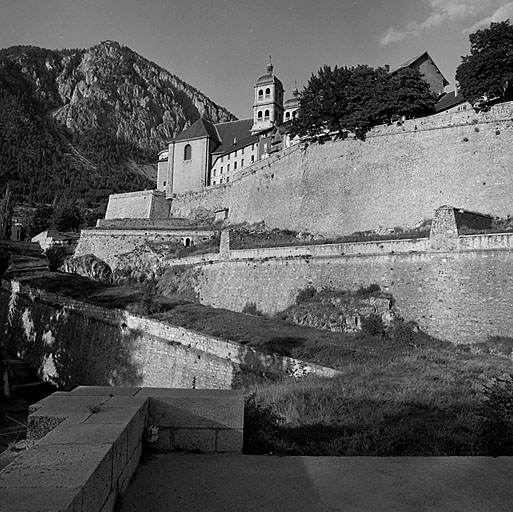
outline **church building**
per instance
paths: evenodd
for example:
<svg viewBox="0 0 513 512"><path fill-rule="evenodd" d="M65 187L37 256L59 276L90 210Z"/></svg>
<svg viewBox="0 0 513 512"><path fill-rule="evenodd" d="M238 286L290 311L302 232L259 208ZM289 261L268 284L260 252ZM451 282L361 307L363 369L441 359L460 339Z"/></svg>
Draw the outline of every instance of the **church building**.
<svg viewBox="0 0 513 512"><path fill-rule="evenodd" d="M253 118L215 124L203 118L199 119L170 141L167 148L159 153L157 190L164 192L168 195L227 183L240 171L260 159L267 157L271 151L271 145L275 128L292 119L299 105L296 88L293 97L284 103L284 91L283 84L273 71L273 64L269 62L266 73L257 79L254 88Z"/></svg>

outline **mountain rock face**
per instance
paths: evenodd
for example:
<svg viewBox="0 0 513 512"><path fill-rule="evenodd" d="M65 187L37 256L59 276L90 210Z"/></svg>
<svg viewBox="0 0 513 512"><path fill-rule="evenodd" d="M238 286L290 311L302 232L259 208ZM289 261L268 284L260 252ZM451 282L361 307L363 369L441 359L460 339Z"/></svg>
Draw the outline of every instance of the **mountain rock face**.
<svg viewBox="0 0 513 512"><path fill-rule="evenodd" d="M70 194L77 195L79 189L100 188L99 197L107 193L153 187L146 179L155 180L157 152L165 148L166 142L202 115L215 123L236 119L226 109L217 105L200 92L167 71L115 41L105 41L86 50L52 50L21 46L0 50L0 165L0 187L9 180L16 195L31 193L23 183L25 177L33 178L34 200L47 199L48 194L41 195L37 189L45 180L33 174L59 175L59 182L74 182L78 187L71 187ZM127 175L139 174L139 178L122 177L120 173ZM65 191L56 184L51 192ZM47 142L35 141L36 134ZM84 174L91 176L83 184ZM32 151L24 151L30 144Z"/></svg>

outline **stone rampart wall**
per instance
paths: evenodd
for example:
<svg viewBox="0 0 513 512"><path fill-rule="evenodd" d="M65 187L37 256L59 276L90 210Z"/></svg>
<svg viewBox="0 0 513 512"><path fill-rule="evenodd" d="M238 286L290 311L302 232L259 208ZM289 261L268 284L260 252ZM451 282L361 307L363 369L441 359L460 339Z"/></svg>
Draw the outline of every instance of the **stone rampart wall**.
<svg viewBox="0 0 513 512"><path fill-rule="evenodd" d="M131 218L167 218L169 215L169 206L166 200L164 193L154 190L147 190L128 193L116 194L110 195L105 219Z"/></svg>
<svg viewBox="0 0 513 512"><path fill-rule="evenodd" d="M192 388L231 388L242 366L258 372L284 372L298 376L309 373L332 376L335 371L281 356L264 354L238 344L153 320L129 314L125 311L105 308L79 301L13 281L3 281L0 291L0 324L5 326L2 335L4 345L39 370L41 374L59 386L66 389L76 385L111 385Z"/></svg>
<svg viewBox="0 0 513 512"><path fill-rule="evenodd" d="M191 229L155 229L151 228L145 229L104 229L98 228L82 230L74 255L78 257L88 254L93 254L107 263L113 268L120 268L125 265L124 261L127 257L132 265L136 265L140 263L142 267L159 269L172 253L165 248L171 244L180 244L183 237L191 238L195 244L208 240L215 235L215 231Z"/></svg>
<svg viewBox="0 0 513 512"><path fill-rule="evenodd" d="M432 215L433 210L441 204L450 204L460 208L503 216L513 213L510 198L513 193L512 167L513 145L513 103L507 103L493 108L491 112L478 114L463 112L407 121L402 126L378 127L363 141L350 140L290 148L247 169L226 186L179 194L173 198L172 215L183 217L193 216L195 211L205 209L212 211L225 207L229 208L229 221L233 223L245 222L252 223L264 221L268 226L331 235L399 226L414 226Z"/></svg>
<svg viewBox="0 0 513 512"><path fill-rule="evenodd" d="M513 325L511 306L513 302L513 250L470 250L446 252L391 253L387 254L320 257L299 257L292 258L229 260L202 266L197 289L201 302L217 307L240 311L248 304L255 304L257 309L272 314L283 310L295 302L298 291L308 286L319 288L330 287L342 290L354 290L377 282L383 290L392 293L404 319L417 321L423 330L434 336L457 343L485 342L489 336L511 336Z"/></svg>

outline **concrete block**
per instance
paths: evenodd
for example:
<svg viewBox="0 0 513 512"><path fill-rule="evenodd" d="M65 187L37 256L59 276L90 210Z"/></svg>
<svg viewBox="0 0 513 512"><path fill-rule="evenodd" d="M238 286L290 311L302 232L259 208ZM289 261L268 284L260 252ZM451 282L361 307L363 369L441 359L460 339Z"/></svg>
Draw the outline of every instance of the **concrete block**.
<svg viewBox="0 0 513 512"><path fill-rule="evenodd" d="M189 397L200 398L225 398L244 397L244 391L238 390L216 389L194 389L170 388L142 387L136 396L140 397L144 396L149 397L166 397L185 398Z"/></svg>
<svg viewBox="0 0 513 512"><path fill-rule="evenodd" d="M27 439L30 441L37 441L45 436L60 424L66 420L65 416L58 417L52 416L48 416L44 414L34 413L27 419Z"/></svg>
<svg viewBox="0 0 513 512"><path fill-rule="evenodd" d="M82 504L82 511L98 511L107 498L112 489L112 471L113 467L112 452L111 450L106 458L101 460L87 481L87 482L83 489Z"/></svg>
<svg viewBox="0 0 513 512"><path fill-rule="evenodd" d="M127 430L125 427L120 435L113 444L112 449L113 464L112 471L112 488L115 489L117 485L117 482L124 469L128 463L129 456L127 449ZM94 425L94 428L98 428L101 425Z"/></svg>
<svg viewBox="0 0 513 512"><path fill-rule="evenodd" d="M175 448L179 450L183 450L207 452L215 452L215 448L216 434L214 429L176 429L174 432Z"/></svg>
<svg viewBox="0 0 513 512"><path fill-rule="evenodd" d="M68 394L74 395L91 396L133 396L137 394L141 388L137 387L121 387L99 386L79 386Z"/></svg>
<svg viewBox="0 0 513 512"><path fill-rule="evenodd" d="M0 512L82 512L82 500L81 487L25 487L21 488L15 487L3 487L0 480Z"/></svg>
<svg viewBox="0 0 513 512"><path fill-rule="evenodd" d="M149 423L161 426L212 428L233 428L238 429L243 428L243 418L244 402L242 396L210 397L191 397L182 398L166 397L151 398L149 409Z"/></svg>
<svg viewBox="0 0 513 512"><path fill-rule="evenodd" d="M90 486L89 482L94 476L97 483L90 490L95 496L103 494L105 500L110 489L112 468L111 444L103 445L38 445L22 453L3 470L1 474L0 487L18 488L21 493L25 487L38 487L45 488Z"/></svg>
<svg viewBox="0 0 513 512"><path fill-rule="evenodd" d="M139 410L133 415L132 419L128 425L127 430L127 448L128 454L131 454L137 447L141 442L145 434L146 418L147 417L143 414L143 410Z"/></svg>
<svg viewBox="0 0 513 512"><path fill-rule="evenodd" d="M92 414L84 420L84 424L110 424L127 425L131 422L133 418L138 412L136 409L128 408L102 407L96 413Z"/></svg>
<svg viewBox="0 0 513 512"><path fill-rule="evenodd" d="M60 394L52 394L36 404L38 407L34 414L36 414L44 412L45 415L66 416L78 413L91 413L90 409L99 406L106 402L110 398L107 396L75 396L69 393L64 395Z"/></svg>
<svg viewBox="0 0 513 512"><path fill-rule="evenodd" d="M133 475L137 469L140 463L142 454L142 442L136 446L136 447L129 460L131 475Z"/></svg>
<svg viewBox="0 0 513 512"><path fill-rule="evenodd" d="M131 396L115 396L110 398L103 406L109 408L111 407L116 408L126 408L137 409L143 407L145 407L148 400L147 397Z"/></svg>
<svg viewBox="0 0 513 512"><path fill-rule="evenodd" d="M96 444L119 443L119 439L123 436L124 432L123 425L102 424L98 425L84 423L80 424L75 424L65 422L50 432L40 441L39 445L80 444ZM126 455L126 433L124 436L124 446Z"/></svg>
<svg viewBox="0 0 513 512"><path fill-rule="evenodd" d="M100 512L112 512L114 511L116 506L116 502L118 498L118 494L117 490L112 490L107 499L103 505L100 510Z"/></svg>
<svg viewBox="0 0 513 512"><path fill-rule="evenodd" d="M129 460L121 473L115 484L117 491L121 496L125 493L127 489L133 474L132 467L132 460Z"/></svg>
<svg viewBox="0 0 513 512"><path fill-rule="evenodd" d="M243 445L243 429L236 430L217 430L217 437L216 452L241 452Z"/></svg>

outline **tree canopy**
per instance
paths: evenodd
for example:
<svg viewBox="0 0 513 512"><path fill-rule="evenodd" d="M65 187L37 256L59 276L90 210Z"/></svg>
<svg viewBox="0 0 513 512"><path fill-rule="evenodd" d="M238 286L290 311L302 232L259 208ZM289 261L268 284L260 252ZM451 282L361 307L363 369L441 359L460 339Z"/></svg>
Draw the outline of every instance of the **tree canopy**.
<svg viewBox="0 0 513 512"><path fill-rule="evenodd" d="M481 100L493 100L506 101L513 100L513 27L508 20L500 23L491 23L489 28L480 30L469 35L470 45L470 55L462 57L462 62L456 70L456 79L459 83L461 91L466 100L473 104Z"/></svg>
<svg viewBox="0 0 513 512"><path fill-rule="evenodd" d="M307 85L299 96L300 104L297 117L292 123L292 135L318 136L323 133L335 132L343 138L352 132L356 137L363 138L369 129L379 124L390 122L403 117L412 118L434 113L436 98L418 70L405 68L391 74L384 68L372 68L363 64L352 68L325 66L316 75L312 75Z"/></svg>

